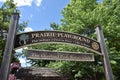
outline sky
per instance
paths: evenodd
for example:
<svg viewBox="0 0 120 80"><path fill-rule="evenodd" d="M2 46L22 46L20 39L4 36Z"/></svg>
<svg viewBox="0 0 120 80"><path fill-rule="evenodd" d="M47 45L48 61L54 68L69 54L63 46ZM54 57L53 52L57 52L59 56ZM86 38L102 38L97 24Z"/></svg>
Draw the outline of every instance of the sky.
<svg viewBox="0 0 120 80"><path fill-rule="evenodd" d="M20 21L30 20L29 21L28 27L30 27L34 30L41 30L50 29L50 23L55 22L59 24L60 24L60 19L62 18L61 11L65 6L68 2L69 4L69 0L32 0L34 1L30 0L23 0L26 1L31 1L31 3L28 4L28 3L26 2L28 5L27 6L23 6L19 7L19 9L21 12L21 16Z"/></svg>
<svg viewBox="0 0 120 80"><path fill-rule="evenodd" d="M26 29L25 28L25 32L32 31L40 30L51 29L50 27L50 23L54 22L58 24L60 24L60 20L62 17L62 16L61 12L66 5L71 1L69 0L14 0L14 3L16 3L18 8L19 11L20 9L20 16L19 23L21 23L23 21L28 21L28 25ZM29 66L30 65L26 63L27 59L26 58L22 59L24 58L19 58L21 63L22 63L22 66L25 67L25 66ZM7 0L0 0L0 8L1 6L1 5ZM18 52L19 52L23 49L19 49Z"/></svg>
<svg viewBox="0 0 120 80"><path fill-rule="evenodd" d="M19 22L25 21L29 21L28 24L27 28L28 26L29 28L28 27L25 31L27 31L28 28L28 30L28 31L31 30L31 29L34 30L41 30L50 29L50 23L55 22L59 24L60 24L60 20L62 17L61 10L63 10L63 9L66 5L67 4L71 1L69 0L14 0L14 3L16 3L18 8L20 11L20 18ZM2 5L5 0L0 0L0 6Z"/></svg>

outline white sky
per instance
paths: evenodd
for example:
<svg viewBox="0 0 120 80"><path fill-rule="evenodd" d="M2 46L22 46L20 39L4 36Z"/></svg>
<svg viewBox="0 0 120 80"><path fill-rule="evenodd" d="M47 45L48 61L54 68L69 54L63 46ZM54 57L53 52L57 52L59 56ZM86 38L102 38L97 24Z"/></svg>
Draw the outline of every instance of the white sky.
<svg viewBox="0 0 120 80"><path fill-rule="evenodd" d="M32 4L33 3L37 5L35 6L40 6L42 1L43 0L14 0L14 3L16 3L18 7L23 6L31 6ZM0 0L0 2L5 2L7 0Z"/></svg>
<svg viewBox="0 0 120 80"><path fill-rule="evenodd" d="M25 32L33 31L33 29L29 27L26 27L24 31Z"/></svg>

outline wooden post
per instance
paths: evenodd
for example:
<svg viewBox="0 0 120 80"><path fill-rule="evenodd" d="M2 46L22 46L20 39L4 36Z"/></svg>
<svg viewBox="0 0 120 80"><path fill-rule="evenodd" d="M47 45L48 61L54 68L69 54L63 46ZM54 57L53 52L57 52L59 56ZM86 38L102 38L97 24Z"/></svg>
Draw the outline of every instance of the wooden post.
<svg viewBox="0 0 120 80"><path fill-rule="evenodd" d="M98 38L98 40L100 43L101 50L103 55L104 66L105 72L106 80L114 80L114 79L111 66L110 63L107 50L104 39L104 37L101 26L98 26L96 29L97 34Z"/></svg>
<svg viewBox="0 0 120 80"><path fill-rule="evenodd" d="M16 31L17 23L18 25L19 14L17 13L13 13L11 17L9 29L7 39L5 48L2 62L0 72L0 80L8 80L9 72L10 63L11 59L11 56L14 44L14 40Z"/></svg>

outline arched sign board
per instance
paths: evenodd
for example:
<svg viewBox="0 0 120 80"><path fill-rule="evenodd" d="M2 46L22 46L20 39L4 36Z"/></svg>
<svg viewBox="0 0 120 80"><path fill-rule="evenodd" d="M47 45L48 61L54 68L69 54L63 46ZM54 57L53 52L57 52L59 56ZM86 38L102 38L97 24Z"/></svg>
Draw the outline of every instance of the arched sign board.
<svg viewBox="0 0 120 80"><path fill-rule="evenodd" d="M65 32L59 31L32 31L34 32L29 32L23 33L16 35L15 43L14 48L16 48L29 45L32 44L38 43L42 43L45 42L43 43L50 42L48 43L53 42L59 43L58 42L66 43L75 44L80 46L84 48L86 48L93 51L93 52L100 53L98 54L102 55L101 52L101 50L99 42L96 41L92 39L82 36L78 34Z"/></svg>

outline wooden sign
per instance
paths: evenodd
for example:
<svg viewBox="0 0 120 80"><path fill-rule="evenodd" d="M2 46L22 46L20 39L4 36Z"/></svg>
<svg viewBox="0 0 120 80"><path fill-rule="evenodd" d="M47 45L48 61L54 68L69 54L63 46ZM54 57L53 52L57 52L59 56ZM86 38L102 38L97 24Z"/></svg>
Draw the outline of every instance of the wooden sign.
<svg viewBox="0 0 120 80"><path fill-rule="evenodd" d="M19 33L16 37L14 48L18 48L19 47L28 45L33 44L40 43L44 43L48 42L48 43L52 42L56 42L56 43L60 42L63 43L67 43L79 45L82 47L83 47L98 53L101 54L101 50L99 42L96 41L86 37L82 36L78 34L71 33L59 31L35 31L33 32L29 32L20 34Z"/></svg>
<svg viewBox="0 0 120 80"><path fill-rule="evenodd" d="M48 60L62 60L75 61L94 61L94 55L90 53L86 53L82 54L84 53L70 52L60 52L46 51L32 50L27 50L27 57L31 59L35 59Z"/></svg>

